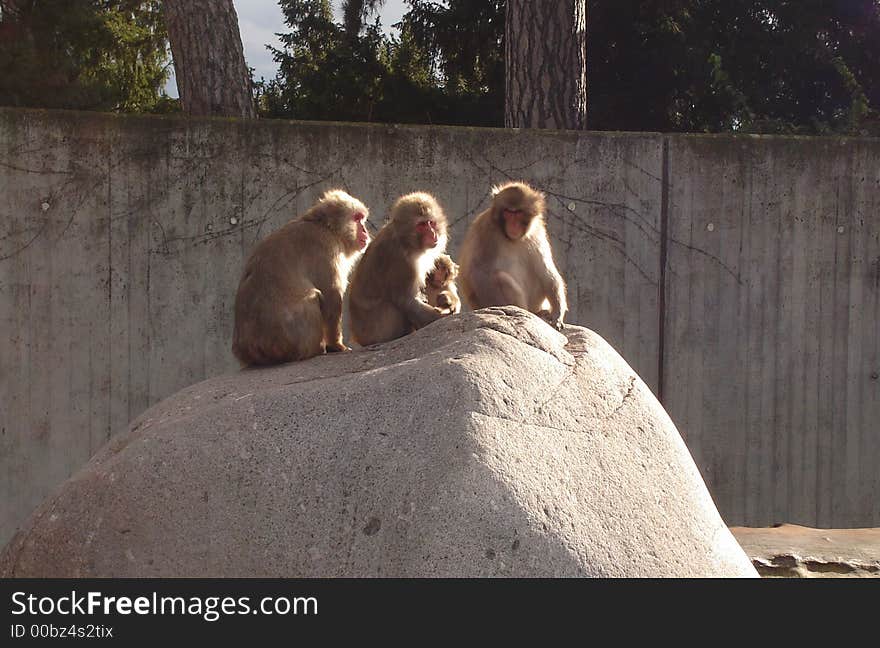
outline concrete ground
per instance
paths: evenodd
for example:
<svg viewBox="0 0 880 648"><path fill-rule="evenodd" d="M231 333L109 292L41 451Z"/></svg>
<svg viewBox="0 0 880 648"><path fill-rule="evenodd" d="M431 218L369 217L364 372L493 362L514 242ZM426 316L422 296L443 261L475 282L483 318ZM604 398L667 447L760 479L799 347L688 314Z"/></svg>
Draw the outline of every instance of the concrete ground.
<svg viewBox="0 0 880 648"><path fill-rule="evenodd" d="M759 573L765 577L819 578L826 577L869 577L880 578L880 528L836 529L818 529L789 524L765 528L732 527L731 530Z"/></svg>

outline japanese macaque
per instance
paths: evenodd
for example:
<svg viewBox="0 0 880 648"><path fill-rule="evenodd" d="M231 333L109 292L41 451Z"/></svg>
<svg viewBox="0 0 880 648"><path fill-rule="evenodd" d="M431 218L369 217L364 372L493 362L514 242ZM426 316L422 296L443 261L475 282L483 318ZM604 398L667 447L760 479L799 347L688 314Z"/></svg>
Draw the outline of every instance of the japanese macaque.
<svg viewBox="0 0 880 648"><path fill-rule="evenodd" d="M424 293L427 303L446 311L450 314L460 312L461 303L455 282L460 267L446 254L442 254L437 257L434 267L428 273L426 279Z"/></svg>
<svg viewBox="0 0 880 648"><path fill-rule="evenodd" d="M523 182L512 182L493 188L492 205L477 217L468 229L460 251L460 284L464 300L470 308L477 309L491 306L514 305L541 316L557 329L561 329L567 308L565 284L554 263L543 217L545 206L544 195Z"/></svg>
<svg viewBox="0 0 880 648"><path fill-rule="evenodd" d="M364 204L341 190L327 191L302 217L292 220L259 243L246 263L235 300L235 318L232 351L243 365L266 365L306 359L323 353L351 350L343 343L342 330L343 297L351 267L370 240L365 224L369 214Z"/></svg>
<svg viewBox="0 0 880 648"><path fill-rule="evenodd" d="M378 233L353 272L349 300L350 322L353 341L363 346L380 343L401 337L438 319L449 312L424 302L422 297L427 273L432 269L438 256L444 252L447 239L447 221L444 212L432 195L425 193L412 193L399 198L392 207L389 220Z"/></svg>

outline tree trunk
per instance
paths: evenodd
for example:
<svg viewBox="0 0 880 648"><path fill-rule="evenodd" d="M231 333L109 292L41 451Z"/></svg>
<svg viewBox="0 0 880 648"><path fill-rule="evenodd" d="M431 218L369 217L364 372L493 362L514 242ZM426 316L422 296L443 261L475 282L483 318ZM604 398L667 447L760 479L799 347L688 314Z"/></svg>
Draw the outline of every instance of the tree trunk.
<svg viewBox="0 0 880 648"><path fill-rule="evenodd" d="M349 37L354 38L358 35L366 19L373 14L384 4L385 0L343 0L342 9L344 30Z"/></svg>
<svg viewBox="0 0 880 648"><path fill-rule="evenodd" d="M167 27L179 93L184 112L193 116L212 116L255 117L252 97L250 74L245 62L236 13L232 0L166 0L164 4Z"/></svg>
<svg viewBox="0 0 880 648"><path fill-rule="evenodd" d="M505 123L506 127L585 130L587 111L586 62L586 0L507 0L505 46L506 86Z"/></svg>

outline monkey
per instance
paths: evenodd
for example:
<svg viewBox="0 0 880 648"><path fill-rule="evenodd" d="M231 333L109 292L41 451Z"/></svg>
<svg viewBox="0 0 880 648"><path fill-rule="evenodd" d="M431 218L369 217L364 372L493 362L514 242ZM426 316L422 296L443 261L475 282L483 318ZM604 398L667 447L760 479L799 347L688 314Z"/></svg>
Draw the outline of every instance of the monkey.
<svg viewBox="0 0 880 648"><path fill-rule="evenodd" d="M438 308L445 310L450 314L459 313L461 309L461 303L455 283L460 268L447 254L442 254L437 257L434 267L428 273L426 277L424 293L427 303Z"/></svg>
<svg viewBox="0 0 880 648"><path fill-rule="evenodd" d="M447 241L447 219L441 207L434 197L426 193L418 192L402 196L393 205L388 219L355 267L352 277L349 301L350 322L353 341L363 347L399 338L440 318L449 312L427 303L422 298L427 272L433 267L438 256L444 252Z"/></svg>
<svg viewBox="0 0 880 648"><path fill-rule="evenodd" d="M460 252L460 285L465 302L471 309L514 304L541 317L560 330L567 310L566 285L555 265L544 221L545 196L524 182L510 182L492 188L493 199L490 207L477 216L467 230ZM544 307L549 302L549 311Z"/></svg>
<svg viewBox="0 0 880 648"><path fill-rule="evenodd" d="M262 240L247 260L236 294L234 311L235 315L232 352L243 365L268 365L306 359L328 352L343 352L351 349L343 343L342 326L343 297L351 267L371 241L365 225L370 212L362 202L341 190L329 190L300 217L292 220Z"/></svg>

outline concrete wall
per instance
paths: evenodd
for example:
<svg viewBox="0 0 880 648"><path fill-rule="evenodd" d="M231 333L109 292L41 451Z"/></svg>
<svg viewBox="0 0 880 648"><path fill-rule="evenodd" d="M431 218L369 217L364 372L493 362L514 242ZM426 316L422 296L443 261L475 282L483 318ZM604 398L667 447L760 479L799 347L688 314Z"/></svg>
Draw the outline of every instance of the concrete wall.
<svg viewBox="0 0 880 648"><path fill-rule="evenodd" d="M671 138L669 158L670 189L663 366L665 404L685 437L727 519L731 522L762 525L784 521L828 527L880 525L880 198L880 140L796 139L768 138L742 140L699 138Z"/></svg>
<svg viewBox="0 0 880 648"><path fill-rule="evenodd" d="M591 327L614 344L664 402L686 439L728 524L766 525L781 521L827 526L880 525L880 305L880 140L857 140L673 136L208 120L0 110L0 496L0 543L43 498L147 406L191 383L237 367L229 351L233 297L244 257L258 239L309 206L324 189L341 185L365 201L377 226L396 195L421 188L435 193L455 224L450 248L454 254L469 221L488 204L490 184L511 178L528 180L547 192L550 227L559 268L569 282L570 322Z"/></svg>

